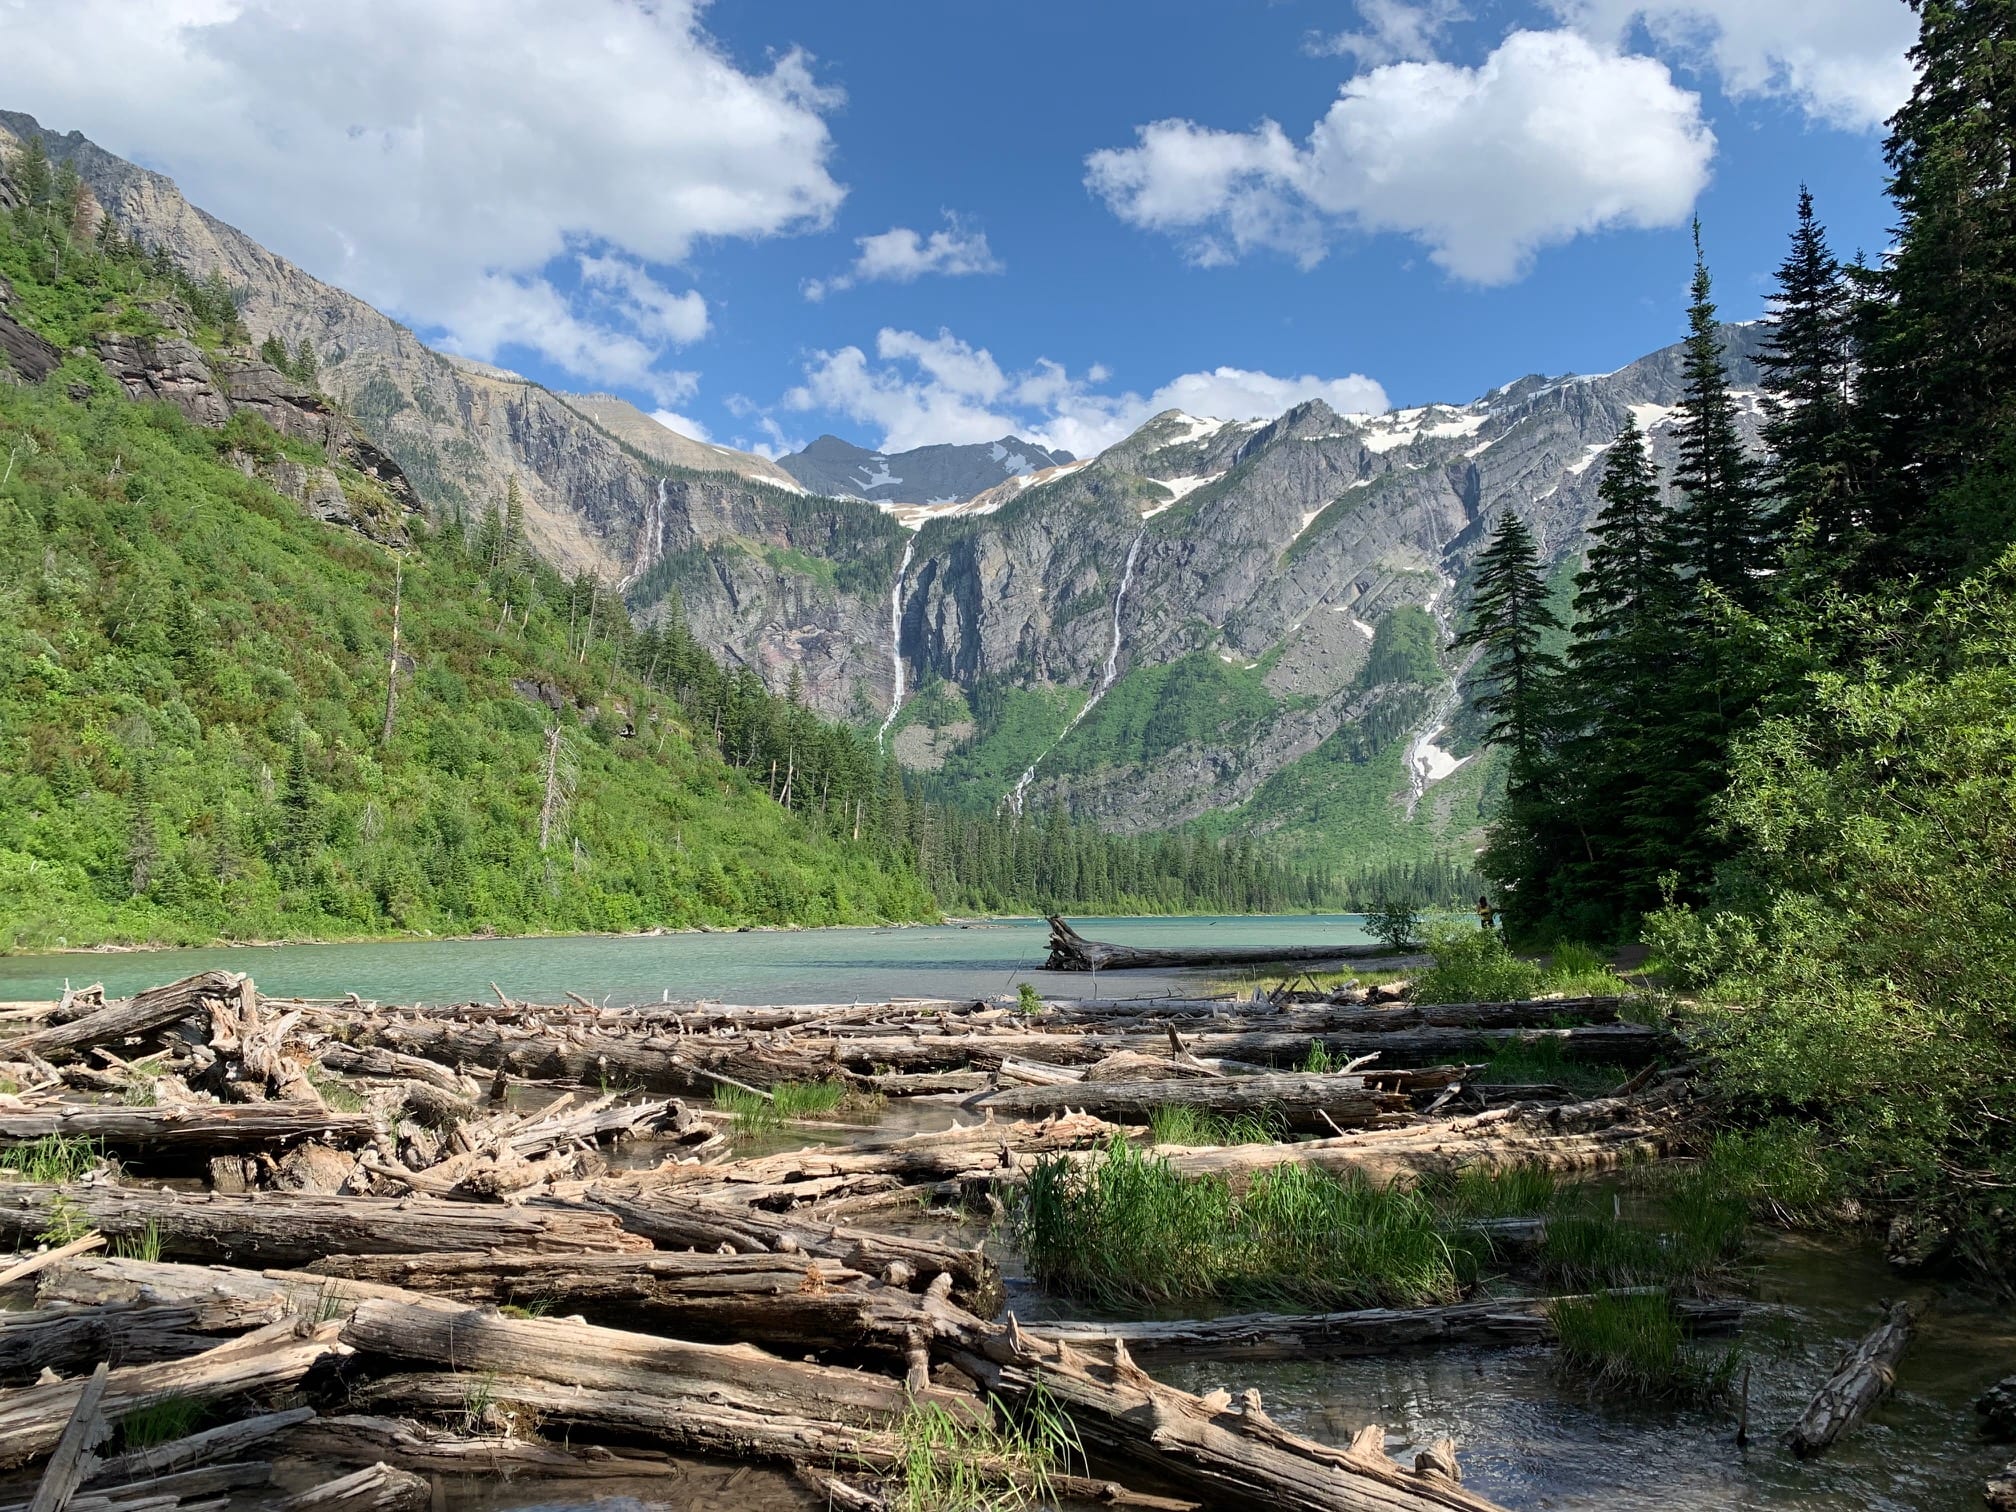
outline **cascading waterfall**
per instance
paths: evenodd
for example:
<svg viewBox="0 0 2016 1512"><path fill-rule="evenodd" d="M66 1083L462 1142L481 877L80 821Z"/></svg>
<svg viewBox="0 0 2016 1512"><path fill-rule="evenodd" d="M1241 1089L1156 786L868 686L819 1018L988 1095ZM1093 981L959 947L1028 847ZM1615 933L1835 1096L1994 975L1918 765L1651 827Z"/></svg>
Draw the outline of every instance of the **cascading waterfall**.
<svg viewBox="0 0 2016 1512"><path fill-rule="evenodd" d="M903 595L908 573L914 557L916 539L913 534L906 542L899 570L892 588L890 616L891 631L892 695L889 711L878 731L878 748L883 746L888 731L898 717L904 698L905 669L900 644Z"/></svg>
<svg viewBox="0 0 2016 1512"><path fill-rule="evenodd" d="M1435 696L1426 715L1411 735L1404 756L1410 790L1405 807L1406 817L1411 820L1430 785L1452 774L1470 758L1455 758L1435 744L1460 706L1462 682L1482 650L1474 647L1468 656L1451 671L1449 683ZM1446 576L1424 606L1434 619L1445 642L1455 637L1445 597L1454 585Z"/></svg>
<svg viewBox="0 0 2016 1512"><path fill-rule="evenodd" d="M1121 615L1147 532L1144 526L1131 543L1113 605L1111 639L1100 682L1093 694L1072 717L1063 730L1023 772L1004 803L1018 816L1022 815L1025 796L1040 765L1070 734L1103 698L1117 679L1119 658L1122 647Z"/></svg>

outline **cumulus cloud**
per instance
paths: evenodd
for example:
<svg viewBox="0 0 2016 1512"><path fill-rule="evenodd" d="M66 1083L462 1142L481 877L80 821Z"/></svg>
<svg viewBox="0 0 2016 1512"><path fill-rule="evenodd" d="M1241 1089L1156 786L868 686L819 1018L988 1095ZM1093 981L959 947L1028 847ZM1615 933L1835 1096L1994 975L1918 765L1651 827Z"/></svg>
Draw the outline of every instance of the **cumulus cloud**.
<svg viewBox="0 0 2016 1512"><path fill-rule="evenodd" d="M824 280L809 280L802 289L807 298L815 301L867 281L910 282L927 275L961 276L1002 272L1004 267L993 255L984 232L966 230L957 217L947 213L945 228L924 236L909 227L894 227L883 233L857 239L859 254L849 270Z"/></svg>
<svg viewBox="0 0 2016 1512"><path fill-rule="evenodd" d="M825 225L845 193L829 172L826 114L837 102L796 51L750 69L730 57L701 25L701 0L441 0L302 6L279 0L75 0L60 6L0 0L0 95L58 129L80 129L107 148L174 173L189 197L315 273L487 360L505 343L526 343L583 378L664 388L657 349L696 340L707 330L707 304L697 292L668 290L661 274L706 240L770 236ZM145 80L145 88L107 88L106 79Z"/></svg>
<svg viewBox="0 0 2016 1512"><path fill-rule="evenodd" d="M1396 61L1434 58L1439 41L1455 23L1468 19L1468 12L1455 0L1357 0L1362 29L1326 36L1319 34L1310 39L1307 50L1316 55L1348 56L1374 66Z"/></svg>
<svg viewBox="0 0 2016 1512"><path fill-rule="evenodd" d="M650 418L670 430L701 442L711 441L711 436L706 426L697 420L670 410L661 408L653 411Z"/></svg>
<svg viewBox="0 0 2016 1512"><path fill-rule="evenodd" d="M1097 365L1074 377L1063 365L1044 359L1021 371L1004 370L991 354L942 329L934 336L886 327L878 333L874 359L857 346L815 353L805 366L805 382L785 393L783 405L794 412L825 411L877 429L882 451L898 451L935 443L967 444L991 441L1010 434L1082 456L1094 454L1130 433L1153 414L1172 407L1225 419L1269 418L1308 398L1323 398L1341 411L1380 411L1389 407L1384 389L1369 377L1285 377L1228 367L1181 375L1148 394L1105 391L1111 375Z"/></svg>
<svg viewBox="0 0 2016 1512"><path fill-rule="evenodd" d="M1854 130L1878 126L1908 98L1915 74L1906 55L1918 36L1915 11L1898 0L1547 0L1554 12L1569 24L1609 43L1628 37L1635 22L1642 24L1656 47L1696 65L1712 68L1731 97L1787 97L1817 121Z"/></svg>
<svg viewBox="0 0 2016 1512"><path fill-rule="evenodd" d="M1521 277L1537 251L1595 231L1681 224L1707 182L1715 141L1694 94L1677 86L1662 61L1620 54L1566 30L1513 32L1475 69L1436 61L1392 63L1354 77L1301 144L1270 120L1247 132L1226 132L1175 119L1140 128L1136 146L1098 151L1087 159L1087 184L1124 220L1183 239L1191 259L1209 267L1263 247L1285 253L1307 266L1319 261L1337 230L1400 233L1427 245L1432 260L1459 279L1488 286Z"/></svg>

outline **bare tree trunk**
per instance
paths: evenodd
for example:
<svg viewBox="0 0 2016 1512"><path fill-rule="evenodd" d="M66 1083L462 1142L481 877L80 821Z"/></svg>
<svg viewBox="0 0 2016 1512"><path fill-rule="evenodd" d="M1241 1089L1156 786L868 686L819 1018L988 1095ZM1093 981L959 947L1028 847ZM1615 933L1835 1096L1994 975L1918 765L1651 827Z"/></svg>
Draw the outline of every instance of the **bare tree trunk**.
<svg viewBox="0 0 2016 1512"><path fill-rule="evenodd" d="M544 794L540 817L539 848L542 853L548 849L551 830L556 814L558 754L561 732L557 723L548 731L544 779Z"/></svg>
<svg viewBox="0 0 2016 1512"><path fill-rule="evenodd" d="M385 712L381 732L381 745L389 744L394 728L403 592L403 558L395 565L395 603L388 666Z"/></svg>

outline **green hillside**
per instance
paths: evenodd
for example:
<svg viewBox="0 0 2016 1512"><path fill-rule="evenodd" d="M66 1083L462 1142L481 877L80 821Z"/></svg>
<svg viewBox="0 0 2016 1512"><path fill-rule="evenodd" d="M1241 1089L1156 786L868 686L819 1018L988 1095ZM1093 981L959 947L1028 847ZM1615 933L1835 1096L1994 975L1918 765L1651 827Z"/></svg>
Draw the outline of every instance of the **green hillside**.
<svg viewBox="0 0 2016 1512"><path fill-rule="evenodd" d="M98 942L353 936L396 931L620 930L656 925L863 922L934 915L932 896L877 833L878 808L865 803L860 842L854 800L876 790L881 774L844 730L824 745L805 714L794 812L687 729L679 705L624 669L630 625L607 595L536 565L491 523L480 541L415 523L404 551L309 518L298 504L225 463L227 453L327 466L321 449L289 442L240 414L225 431L198 429L169 406L129 402L95 362L74 356L42 386L0 383L0 950ZM128 249L68 247L60 277L23 212L0 218L0 263L22 320L67 344L95 327L153 319L132 306L172 295L174 283ZM401 601L401 668L392 738L382 740L395 584ZM389 519L399 514L360 473L342 473L344 492ZM761 698L742 701L742 719L790 720Z"/></svg>

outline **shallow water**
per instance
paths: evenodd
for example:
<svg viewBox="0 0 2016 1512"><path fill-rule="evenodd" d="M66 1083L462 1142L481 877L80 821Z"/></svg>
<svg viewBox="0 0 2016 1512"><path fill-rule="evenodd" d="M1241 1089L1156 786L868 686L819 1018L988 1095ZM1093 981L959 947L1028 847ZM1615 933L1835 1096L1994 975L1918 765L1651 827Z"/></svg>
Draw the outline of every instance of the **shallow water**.
<svg viewBox="0 0 2016 1512"><path fill-rule="evenodd" d="M465 1002L489 996L493 981L516 998L556 1002L564 990L617 1005L664 1000L709 1000L744 1003L881 1001L896 997L977 997L1011 993L1025 980L1049 996L1154 995L1198 990L1209 980L1204 972L1132 971L1102 977L1041 971L1047 951L1047 924L1032 918L934 926L485 940L398 941L0 957L0 1000L51 999L66 986L101 982L114 997L210 968L250 972L268 995L326 997L351 993L387 1003ZM1082 933L1133 945L1351 945L1367 941L1357 915L1280 915L1276 916L1073 919Z"/></svg>

